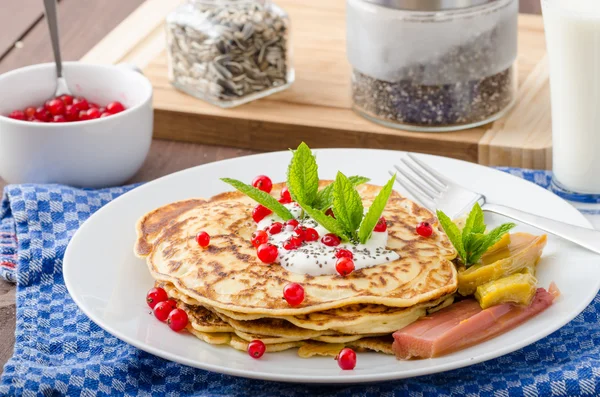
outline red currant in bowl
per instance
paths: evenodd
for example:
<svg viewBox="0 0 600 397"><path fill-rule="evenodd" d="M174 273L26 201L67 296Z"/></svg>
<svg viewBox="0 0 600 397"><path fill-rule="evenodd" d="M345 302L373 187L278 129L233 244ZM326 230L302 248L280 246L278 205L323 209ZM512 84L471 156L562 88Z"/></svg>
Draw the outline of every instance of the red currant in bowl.
<svg viewBox="0 0 600 397"><path fill-rule="evenodd" d="M73 95L54 97L56 84L54 63L35 65L11 71L0 76L0 95L4 95L4 105L0 110L0 141L5 142L0 147L0 157L6 160L0 164L0 177L9 183L57 183L94 188L121 185L133 176L142 165L150 148L152 137L153 112L152 107L152 85L145 76L121 66L85 64L78 62L64 62L63 66L69 88L73 91ZM95 102L101 107L118 100L127 110L101 119L92 112L91 119L86 118L90 102ZM19 143L7 142L7 136L19 136ZM78 116L81 110L86 110L86 117L82 122ZM84 98L88 108L82 103ZM9 117L14 110L19 111Z"/></svg>

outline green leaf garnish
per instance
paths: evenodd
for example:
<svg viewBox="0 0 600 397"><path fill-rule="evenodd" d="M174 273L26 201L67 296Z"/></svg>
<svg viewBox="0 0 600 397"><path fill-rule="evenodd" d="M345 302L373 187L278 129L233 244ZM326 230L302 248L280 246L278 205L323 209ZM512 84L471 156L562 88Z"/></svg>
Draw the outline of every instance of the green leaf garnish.
<svg viewBox="0 0 600 397"><path fill-rule="evenodd" d="M359 194L354 187L351 181L344 175L338 171L336 178L333 184L333 212L338 222L352 238L357 239L358 237L356 231L360 225L364 212L363 205Z"/></svg>
<svg viewBox="0 0 600 397"><path fill-rule="evenodd" d="M241 181L229 178L221 178L222 181L229 184L235 188L269 209L286 221L294 218L292 214L284 205L280 203L273 197L267 193L242 182Z"/></svg>
<svg viewBox="0 0 600 397"><path fill-rule="evenodd" d="M458 253L458 255L463 262L466 263L466 252L463 243L461 232L457 225L445 214L442 211L438 210L437 215L441 225L446 233L450 241L454 246Z"/></svg>
<svg viewBox="0 0 600 397"><path fill-rule="evenodd" d="M477 263L481 258L484 253L501 239L503 235L516 226L514 223L506 223L499 226L491 231L486 235L486 239L484 243L475 251L471 252L469 256L469 263Z"/></svg>
<svg viewBox="0 0 600 397"><path fill-rule="evenodd" d="M483 212L479 204L475 204L470 213L461 232L456 224L445 214L438 209L437 214L439 221L458 253L459 259L468 267L478 262L486 251L500 240L508 231L516 226L514 223L505 223L485 234L486 227L484 220Z"/></svg>
<svg viewBox="0 0 600 397"><path fill-rule="evenodd" d="M303 208L305 212L317 222L331 233L338 235L341 238L347 242L351 237L338 221L338 220L325 214L325 213L320 210L305 206Z"/></svg>
<svg viewBox="0 0 600 397"><path fill-rule="evenodd" d="M315 157L308 146L303 141L293 153L293 156L288 168L287 179L287 186L293 200L297 202L301 205L312 206L316 200L319 182L318 172L318 168Z"/></svg>
<svg viewBox="0 0 600 397"><path fill-rule="evenodd" d="M478 203L476 203L469 214L464 226L462 236L463 245L468 252L469 238L472 233L484 233L486 228L483 211Z"/></svg>
<svg viewBox="0 0 600 397"><path fill-rule="evenodd" d="M358 234L359 241L364 244L371 237L373 230L380 218L384 210L388 200L391 194L393 185L396 177L395 175L384 185L372 203L369 209L361 222Z"/></svg>
<svg viewBox="0 0 600 397"><path fill-rule="evenodd" d="M314 206L314 208L322 210L326 210L332 206L333 202L333 188L334 184L331 183L317 193L317 197ZM357 186L366 183L370 181L370 179L362 176L351 176L347 178L349 179L353 186Z"/></svg>

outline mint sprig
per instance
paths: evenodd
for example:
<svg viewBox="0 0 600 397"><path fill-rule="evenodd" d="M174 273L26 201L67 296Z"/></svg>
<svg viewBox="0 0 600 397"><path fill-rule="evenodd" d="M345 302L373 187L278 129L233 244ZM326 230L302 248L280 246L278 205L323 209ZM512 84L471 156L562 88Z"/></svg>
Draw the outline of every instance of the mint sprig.
<svg viewBox="0 0 600 397"><path fill-rule="evenodd" d="M308 146L303 141L293 153L293 156L288 168L287 179L287 186L293 200L297 202L301 205L312 206L317 197L319 181L318 172L318 168L315 157Z"/></svg>
<svg viewBox="0 0 600 397"><path fill-rule="evenodd" d="M311 217L318 223L330 232L338 236L344 240L344 241L348 241L352 237L344 227L339 223L337 219L331 217L325 214L323 211L306 206L303 208L307 215Z"/></svg>
<svg viewBox="0 0 600 397"><path fill-rule="evenodd" d="M322 210L326 210L330 208L333 204L333 190L334 184L332 183L325 187L317 193L317 197L314 206L314 208ZM350 176L348 178L352 184L355 187L370 181L370 179L362 176Z"/></svg>
<svg viewBox="0 0 600 397"><path fill-rule="evenodd" d="M383 187L373 201L361 223L358 232L358 238L360 242L364 244L371 236L373 231L383 212L391 194L393 185L396 179L395 173L390 180Z"/></svg>
<svg viewBox="0 0 600 397"><path fill-rule="evenodd" d="M338 171L336 178L333 184L334 185L332 194L333 198L333 212L338 222L353 239L357 240L358 236L356 231L360 225L363 217L364 210L360 195L354 187L351 181L345 175Z"/></svg>
<svg viewBox="0 0 600 397"><path fill-rule="evenodd" d="M468 267L478 262L486 251L495 244L510 230L516 226L514 223L505 223L495 228L485 235L486 226L484 222L484 216L481 207L476 203L469 214L462 232L454 222L445 214L439 210L436 213L442 227L457 251L459 257L464 264Z"/></svg>
<svg viewBox="0 0 600 397"><path fill-rule="evenodd" d="M280 203L273 197L267 193L242 182L241 181L229 178L221 178L222 181L229 184L238 190L269 209L286 221L294 218L292 214L285 206Z"/></svg>

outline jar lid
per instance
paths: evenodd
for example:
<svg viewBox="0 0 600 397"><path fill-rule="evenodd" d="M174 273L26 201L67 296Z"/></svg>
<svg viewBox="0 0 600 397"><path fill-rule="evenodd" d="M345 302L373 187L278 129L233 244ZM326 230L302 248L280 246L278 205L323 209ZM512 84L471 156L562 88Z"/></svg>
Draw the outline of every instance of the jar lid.
<svg viewBox="0 0 600 397"><path fill-rule="evenodd" d="M476 6L497 1L498 0L364 0L368 2L389 8L413 11L440 11L465 8Z"/></svg>

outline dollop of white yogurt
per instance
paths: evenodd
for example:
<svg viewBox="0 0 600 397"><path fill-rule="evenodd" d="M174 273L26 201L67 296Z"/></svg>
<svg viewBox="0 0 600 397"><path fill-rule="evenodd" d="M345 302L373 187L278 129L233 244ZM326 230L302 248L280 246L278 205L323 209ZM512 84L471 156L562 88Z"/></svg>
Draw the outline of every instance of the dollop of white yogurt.
<svg viewBox="0 0 600 397"><path fill-rule="evenodd" d="M278 215L272 214L261 220L257 225L257 230L267 231L270 243L278 247L278 258L277 262L287 270L296 273L314 276L325 275L333 275L337 274L335 266L338 259L335 254L338 249L346 249L353 253L353 260L356 270L395 261L400 258L396 252L386 249L388 237L388 232L373 232L372 237L364 244L341 243L333 247L327 246L321 242L321 238L329 232L312 218L306 218L300 219L303 211L297 203L284 204L298 221L300 227L313 228L319 233L319 240L311 242L304 242L302 246L293 250L288 250L283 247L284 242L295 235L293 228L285 226L280 233L271 235L267 229L275 222L285 223Z"/></svg>

